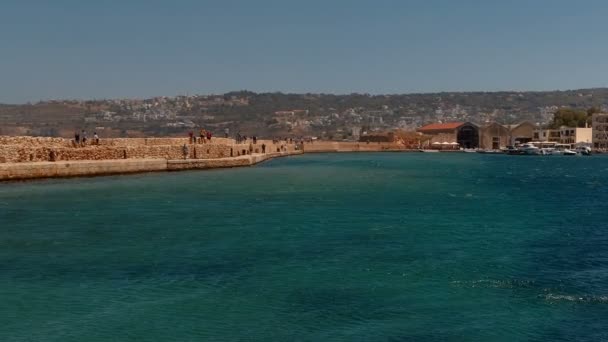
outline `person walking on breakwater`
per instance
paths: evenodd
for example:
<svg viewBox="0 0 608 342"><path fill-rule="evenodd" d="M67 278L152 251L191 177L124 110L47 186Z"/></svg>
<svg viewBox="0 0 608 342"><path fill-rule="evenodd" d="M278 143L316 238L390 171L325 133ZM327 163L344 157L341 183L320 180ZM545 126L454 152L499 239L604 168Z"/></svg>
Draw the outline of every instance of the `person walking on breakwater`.
<svg viewBox="0 0 608 342"><path fill-rule="evenodd" d="M79 131L76 131L74 137L75 146L77 147L80 143L80 136L78 132Z"/></svg>
<svg viewBox="0 0 608 342"><path fill-rule="evenodd" d="M262 153L266 153L266 145L263 143L261 147L262 147Z"/></svg>
<svg viewBox="0 0 608 342"><path fill-rule="evenodd" d="M94 138L94 143L95 145L99 145L99 137L97 133L95 132L94 131L93 140Z"/></svg>
<svg viewBox="0 0 608 342"><path fill-rule="evenodd" d="M87 134L85 130L82 130L81 137L83 147L84 146L86 146L87 136Z"/></svg>
<svg viewBox="0 0 608 342"><path fill-rule="evenodd" d="M184 159L187 159L189 155L189 148L187 144L184 144L182 147L182 151Z"/></svg>
<svg viewBox="0 0 608 342"><path fill-rule="evenodd" d="M253 142L253 144L257 144L257 136L253 136L252 138Z"/></svg>
<svg viewBox="0 0 608 342"><path fill-rule="evenodd" d="M225 128L224 132L225 134L225 138L228 138L229 136L229 128Z"/></svg>
<svg viewBox="0 0 608 342"><path fill-rule="evenodd" d="M189 137L190 144L194 143L193 142L193 139L194 133L191 131L188 133Z"/></svg>
<svg viewBox="0 0 608 342"><path fill-rule="evenodd" d="M206 132L206 136L207 142L211 143L209 142L211 142L212 135L213 134L209 131Z"/></svg>
<svg viewBox="0 0 608 342"><path fill-rule="evenodd" d="M200 137L200 143L204 144L205 142L206 137L206 133L204 129L201 129L199 133Z"/></svg>

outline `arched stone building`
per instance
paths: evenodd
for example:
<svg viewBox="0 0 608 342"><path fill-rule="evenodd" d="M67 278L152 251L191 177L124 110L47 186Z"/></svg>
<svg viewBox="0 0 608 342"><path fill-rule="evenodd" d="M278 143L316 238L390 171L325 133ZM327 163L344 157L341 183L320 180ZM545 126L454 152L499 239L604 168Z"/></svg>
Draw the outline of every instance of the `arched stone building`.
<svg viewBox="0 0 608 342"><path fill-rule="evenodd" d="M521 144L532 141L534 134L534 130L538 127L531 122L525 121L515 125L511 125L507 127L509 127L510 135L509 134L510 145Z"/></svg>
<svg viewBox="0 0 608 342"><path fill-rule="evenodd" d="M419 128L417 131L424 134L433 136L431 143L435 143L436 142L441 143L445 142L450 143L457 142L462 148L478 148L480 145L479 127L473 123L467 122L452 122L448 123L436 123L427 125Z"/></svg>

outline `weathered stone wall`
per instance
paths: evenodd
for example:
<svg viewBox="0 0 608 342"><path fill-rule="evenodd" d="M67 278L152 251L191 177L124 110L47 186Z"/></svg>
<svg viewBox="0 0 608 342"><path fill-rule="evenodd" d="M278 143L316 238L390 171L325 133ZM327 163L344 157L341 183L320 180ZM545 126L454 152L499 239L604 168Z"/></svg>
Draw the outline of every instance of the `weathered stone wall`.
<svg viewBox="0 0 608 342"><path fill-rule="evenodd" d="M68 147L72 146L72 142L70 140L62 138L42 137L18 136L0 136L0 146L9 145L15 145L25 147L34 147L38 146L53 147Z"/></svg>
<svg viewBox="0 0 608 342"><path fill-rule="evenodd" d="M189 144L191 140L187 137L183 138L122 138L100 139L99 144L103 146L148 146L171 145L178 145ZM235 143L234 139L212 137L210 144L233 144ZM199 140L197 137L197 143Z"/></svg>
<svg viewBox="0 0 608 342"><path fill-rule="evenodd" d="M216 159L177 160L169 160L167 163L167 168L169 171L173 171L193 169L201 169L224 168L247 166L253 165L272 158L297 154L301 154L301 151L297 152L278 152L263 154L244 155L239 157Z"/></svg>
<svg viewBox="0 0 608 342"><path fill-rule="evenodd" d="M175 160L159 159L136 159L114 160L82 161L39 162L25 163L8 163L0 164L0 181L20 180L42 178L107 175L142 172L171 171L198 169L205 169L250 166L268 159L283 156L302 153L303 152L287 152L247 155L230 158L208 159L179 159Z"/></svg>
<svg viewBox="0 0 608 342"><path fill-rule="evenodd" d="M323 141L316 141L311 143L305 143L303 148L304 152L364 152L387 151L405 151L406 149L401 145L396 143L358 142L345 142Z"/></svg>
<svg viewBox="0 0 608 342"><path fill-rule="evenodd" d="M189 138L142 138L110 139L100 140L100 145L75 146L72 140L59 138L13 137L0 137L0 163L36 162L49 161L68 161L91 160L160 158L167 159L183 159L183 145L187 144L189 152L188 158L195 159L220 158L245 155L262 152L262 145L266 144L266 153L275 152L290 152L296 149L296 144L279 143L275 144L271 141L265 140L258 140L256 145L250 142L238 144L232 139L220 138L212 138L211 142L190 144Z"/></svg>
<svg viewBox="0 0 608 342"><path fill-rule="evenodd" d="M141 172L164 171L167 169L167 160L163 159L134 159L132 160L111 160L91 161L63 162L45 162L23 163L12 163L0 164L0 181L42 178L68 177L119 174Z"/></svg>

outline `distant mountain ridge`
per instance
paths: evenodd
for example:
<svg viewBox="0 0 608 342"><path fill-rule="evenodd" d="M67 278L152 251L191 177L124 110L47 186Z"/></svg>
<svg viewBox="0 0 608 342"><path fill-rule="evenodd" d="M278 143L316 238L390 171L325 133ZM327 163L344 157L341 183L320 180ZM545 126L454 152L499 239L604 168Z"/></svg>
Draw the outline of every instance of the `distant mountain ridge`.
<svg viewBox="0 0 608 342"><path fill-rule="evenodd" d="M393 93L376 94L355 92L351 93L325 93L321 92L317 93L299 93L276 91L278 92L257 92L245 90L233 91L223 93L193 94L188 97L203 96L211 97L218 96L245 95L274 95L278 94L288 96L298 95L303 96L330 96L341 97L357 95L361 95L373 97L415 96L470 95L491 95L522 94L526 95L533 94L560 94L569 95L583 93L589 93L608 94L608 87L595 87L593 88L567 89L565 90L509 90L487 91L451 91L429 92ZM186 95L176 95L172 96L166 95L158 95L160 96L142 97L91 98L87 99L77 99L63 98L35 101L37 102L30 101L26 103L18 103L0 102L0 106L12 106L31 105L44 103L65 102L83 102L92 101L96 102L109 101L134 100L147 100L162 97L174 98L188 96Z"/></svg>

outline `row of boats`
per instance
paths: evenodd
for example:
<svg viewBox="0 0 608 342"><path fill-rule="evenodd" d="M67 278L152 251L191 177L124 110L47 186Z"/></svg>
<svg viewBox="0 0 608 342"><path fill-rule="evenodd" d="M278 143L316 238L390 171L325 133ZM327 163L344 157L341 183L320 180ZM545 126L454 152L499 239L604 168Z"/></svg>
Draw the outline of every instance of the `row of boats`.
<svg viewBox="0 0 608 342"><path fill-rule="evenodd" d="M507 148L499 150L484 150L480 149L470 150L464 150L464 152L489 153L516 155L563 155L567 156L586 155L586 156L591 155L591 148L586 145L581 145L575 146L571 144L563 144L543 142L538 143L531 142L516 146L508 146Z"/></svg>

